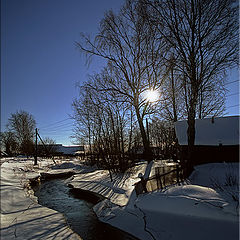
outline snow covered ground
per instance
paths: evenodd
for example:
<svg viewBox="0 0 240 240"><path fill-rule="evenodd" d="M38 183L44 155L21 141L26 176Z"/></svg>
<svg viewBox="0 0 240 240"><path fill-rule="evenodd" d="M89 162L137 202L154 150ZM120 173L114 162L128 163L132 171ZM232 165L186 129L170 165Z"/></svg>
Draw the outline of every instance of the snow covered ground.
<svg viewBox="0 0 240 240"><path fill-rule="evenodd" d="M63 223L64 219L61 214L37 204L33 196L26 196L26 191L23 190L23 185L27 183L27 180L43 172L53 173L65 171L76 171L75 175L66 180L66 184L70 184L74 187L83 189L100 194L107 199L95 205L94 209L100 220L128 232L142 240L159 239L163 240L168 239L200 239L239 239L239 220L238 207L239 185L239 163L226 164L222 163L206 164L197 167L187 182L179 186L171 186L163 190L136 196L133 184L139 181L138 174L142 173L146 177L153 175L155 167L164 163L152 161L149 165L145 162L139 162L134 168L130 169L124 174L113 175L113 182L111 182L108 171L82 165L76 160L63 162L50 168L46 166L52 162L41 161L39 167L32 167L32 161L11 161L3 163L1 170L1 195L3 202L1 201L1 232L2 239L13 239L17 235L19 239L28 239L31 234L36 237L31 239L53 239L53 234L62 234L57 239L73 239L77 237ZM59 223L59 226L46 225L46 220L53 215L59 221L53 221L53 225ZM164 164L173 164L165 161ZM6 238L6 236L12 236L12 238ZM42 227L47 230L42 231Z"/></svg>
<svg viewBox="0 0 240 240"><path fill-rule="evenodd" d="M88 187L93 186L92 190L101 193L107 192L106 196L108 199L96 205L94 209L101 220L131 233L140 239L224 239L238 239L238 202L231 196L238 196L238 189L234 186L224 186L230 168L232 176L237 176L237 185L239 184L238 177L239 167L239 163L227 164L208 164L197 167L187 184L180 186L172 186L163 190L141 195L137 198L135 193L131 185L140 179L137 178L138 172L144 172L149 170L146 164L142 163L127 176L129 178L121 180L116 184L117 179L111 184L107 178L107 172L105 178L101 178L99 172L96 176L92 178L92 185L88 182ZM84 187L84 177L79 182L75 177L72 181L76 187ZM157 163L152 163L152 172ZM217 188L216 182L220 184L221 188ZM109 197L109 191L113 193ZM122 193L119 189L125 190ZM119 191L115 191L117 186ZM78 179L82 178L78 175ZM212 186L216 186L215 190Z"/></svg>
<svg viewBox="0 0 240 240"><path fill-rule="evenodd" d="M36 199L31 192L27 191L28 179L33 178L38 176L40 172L44 172L48 170L49 161L39 161L39 165L36 167L33 166L33 159L29 160L23 159L2 159L1 172L1 186L0 184L1 194L1 235L0 239L5 240L18 239L22 240L33 239L69 239L73 240L81 238L70 229L67 225L63 215L51 209L42 206L38 204Z"/></svg>

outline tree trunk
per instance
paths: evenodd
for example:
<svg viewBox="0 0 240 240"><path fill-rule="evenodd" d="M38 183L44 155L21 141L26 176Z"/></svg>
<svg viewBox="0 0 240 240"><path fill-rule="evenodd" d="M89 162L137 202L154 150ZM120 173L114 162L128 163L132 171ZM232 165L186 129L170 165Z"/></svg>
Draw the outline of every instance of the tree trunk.
<svg viewBox="0 0 240 240"><path fill-rule="evenodd" d="M177 120L177 114L176 105L175 92L175 88L174 77L173 70L174 72L173 66L172 64L171 71L171 81L172 95L172 99L173 115L173 121L176 122Z"/></svg>
<svg viewBox="0 0 240 240"><path fill-rule="evenodd" d="M191 172L192 172L194 164L194 154L195 136L195 107L190 105L188 116L188 127L187 131L188 139L188 156L186 170L186 174L188 177Z"/></svg>
<svg viewBox="0 0 240 240"><path fill-rule="evenodd" d="M137 107L135 107L137 118L141 134L143 143L144 150L143 155L144 159L145 159L149 162L151 161L153 156L152 155L152 150L151 150L149 142L147 136L143 123L143 120L140 115L139 110Z"/></svg>
<svg viewBox="0 0 240 240"><path fill-rule="evenodd" d="M130 130L128 144L128 151L130 154L130 151L132 147L132 139L133 125L133 114L132 109L131 107L131 111L130 124Z"/></svg>

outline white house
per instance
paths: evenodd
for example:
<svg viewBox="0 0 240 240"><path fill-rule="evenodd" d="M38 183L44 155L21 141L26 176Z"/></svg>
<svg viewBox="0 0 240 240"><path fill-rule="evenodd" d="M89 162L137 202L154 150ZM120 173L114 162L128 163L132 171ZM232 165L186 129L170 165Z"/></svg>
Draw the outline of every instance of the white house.
<svg viewBox="0 0 240 240"><path fill-rule="evenodd" d="M195 152L194 157L197 162L236 161L240 160L239 159L239 124L240 116L228 116L226 117L218 117L202 119L195 119ZM178 142L181 147L181 157L186 159L187 155L187 146L188 142L187 137L187 131L188 127L187 120L182 121L175 122L176 137L177 135Z"/></svg>
<svg viewBox="0 0 240 240"><path fill-rule="evenodd" d="M239 145L239 116L231 116L227 117L220 117L201 119L195 119L195 145L213 145L218 146L219 144L226 145ZM179 121L175 123L176 134L180 145L188 145L187 138L187 131L188 125L186 120L182 121Z"/></svg>

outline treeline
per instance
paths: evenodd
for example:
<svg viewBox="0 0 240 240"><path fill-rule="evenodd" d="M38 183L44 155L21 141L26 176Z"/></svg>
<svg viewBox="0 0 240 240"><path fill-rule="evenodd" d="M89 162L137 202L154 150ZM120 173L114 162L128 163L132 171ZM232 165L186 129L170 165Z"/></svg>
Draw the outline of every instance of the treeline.
<svg viewBox="0 0 240 240"><path fill-rule="evenodd" d="M222 115L225 110L225 90L226 70L238 64L238 2L229 0L214 1L192 0L168 0L158 1L138 0L127 0L117 14L112 11L107 11L100 23L99 30L95 38L82 34L81 39L76 45L90 63L92 57L100 57L106 63L104 68L98 73L94 74L84 83L78 86L80 95L73 102L75 125L75 138L80 142L89 146L89 161L123 170L130 164L134 156L142 150L142 157L149 161L157 154L163 157L169 157L173 158L176 154L176 140L173 123L181 119L187 119L188 125L188 136L189 158L190 160L195 140L195 118L200 118ZM158 93L158 99L151 100L148 94Z"/></svg>
<svg viewBox="0 0 240 240"><path fill-rule="evenodd" d="M33 155L35 151L34 140L34 135L36 126L36 122L33 116L27 112L22 110L20 110L10 116L6 127L8 131L2 132L1 131L0 138L1 146L1 150L4 149L7 156L15 156L19 154L23 154L27 156L31 156Z"/></svg>
<svg viewBox="0 0 240 240"><path fill-rule="evenodd" d="M36 123L35 119L33 115L23 110L19 110L11 114L6 125L6 131L0 133L1 156L8 156L8 157L20 155L30 156L34 156L36 153L36 133L35 131L36 127ZM40 143L38 140L38 145L37 152L38 156L42 156L47 157L54 155L55 151L55 141L49 137L45 137Z"/></svg>

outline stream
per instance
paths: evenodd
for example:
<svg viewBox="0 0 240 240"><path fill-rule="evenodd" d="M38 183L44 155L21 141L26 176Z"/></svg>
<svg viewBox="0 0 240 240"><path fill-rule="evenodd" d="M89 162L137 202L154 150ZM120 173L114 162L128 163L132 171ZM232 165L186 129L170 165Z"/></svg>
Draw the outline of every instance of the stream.
<svg viewBox="0 0 240 240"><path fill-rule="evenodd" d="M100 222L97 217L93 210L94 203L81 199L75 197L70 191L70 189L66 185L64 179L52 179L54 180L43 181L35 190L35 196L37 196L39 204L44 206L55 210L62 213L71 229L75 232L84 240L104 240L108 239L121 240L134 240L138 239L129 234L111 226L107 224Z"/></svg>

